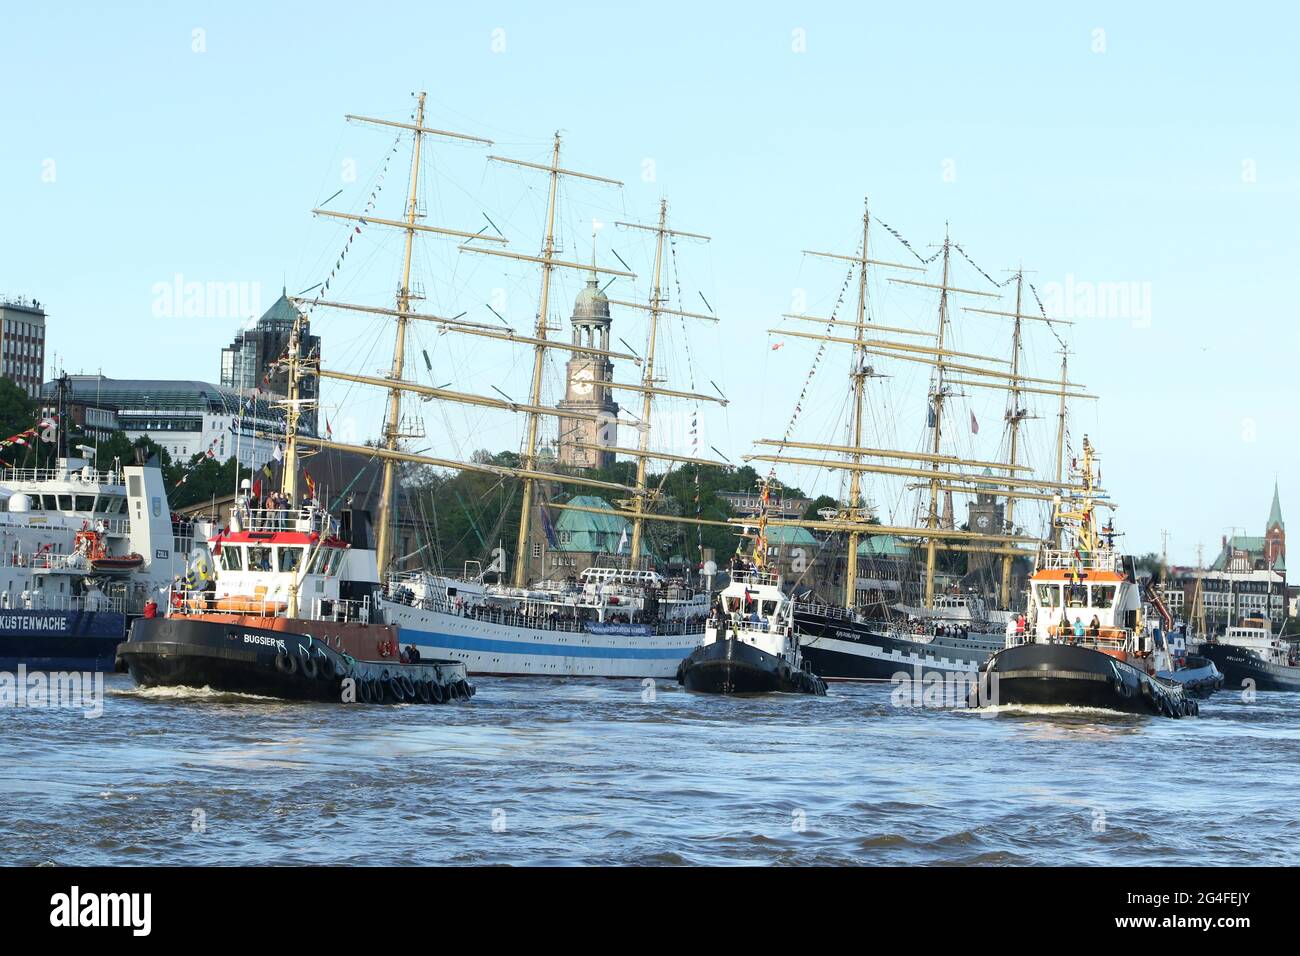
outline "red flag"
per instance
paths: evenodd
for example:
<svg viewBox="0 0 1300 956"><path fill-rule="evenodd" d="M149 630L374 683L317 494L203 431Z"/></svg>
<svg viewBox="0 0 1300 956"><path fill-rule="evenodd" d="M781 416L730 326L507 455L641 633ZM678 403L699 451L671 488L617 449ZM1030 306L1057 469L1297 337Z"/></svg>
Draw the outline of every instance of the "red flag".
<svg viewBox="0 0 1300 956"><path fill-rule="evenodd" d="M259 478L253 482L251 489L251 495L255 502L261 500L261 479Z"/></svg>
<svg viewBox="0 0 1300 956"><path fill-rule="evenodd" d="M316 497L316 488L315 483L311 476L306 472L304 470L303 474L309 498L314 500Z"/></svg>

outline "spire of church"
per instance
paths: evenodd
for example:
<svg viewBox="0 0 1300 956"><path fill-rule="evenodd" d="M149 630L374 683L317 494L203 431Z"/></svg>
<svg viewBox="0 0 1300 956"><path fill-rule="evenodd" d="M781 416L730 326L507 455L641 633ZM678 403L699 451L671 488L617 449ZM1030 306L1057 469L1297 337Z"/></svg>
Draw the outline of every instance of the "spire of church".
<svg viewBox="0 0 1300 956"><path fill-rule="evenodd" d="M1275 489L1267 525L1266 530L1279 527L1285 531L1285 525L1282 517L1278 487L1276 479L1275 480Z"/></svg>

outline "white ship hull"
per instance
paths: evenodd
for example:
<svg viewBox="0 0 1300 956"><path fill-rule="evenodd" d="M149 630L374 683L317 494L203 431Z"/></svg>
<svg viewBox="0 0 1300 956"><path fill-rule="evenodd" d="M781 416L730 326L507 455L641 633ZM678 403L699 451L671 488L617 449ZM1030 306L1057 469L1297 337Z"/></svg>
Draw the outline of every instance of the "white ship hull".
<svg viewBox="0 0 1300 956"><path fill-rule="evenodd" d="M517 626L416 606L383 601L382 606L386 622L398 624L401 646L415 644L422 657L463 661L471 675L635 678L675 679L679 663L703 642L703 631L671 634L596 633Z"/></svg>

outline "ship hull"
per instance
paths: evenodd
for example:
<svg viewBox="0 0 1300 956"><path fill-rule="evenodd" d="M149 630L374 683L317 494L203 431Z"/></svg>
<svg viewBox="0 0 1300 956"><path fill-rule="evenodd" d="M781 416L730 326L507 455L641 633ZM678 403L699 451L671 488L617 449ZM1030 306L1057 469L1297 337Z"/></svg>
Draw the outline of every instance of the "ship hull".
<svg viewBox="0 0 1300 956"><path fill-rule="evenodd" d="M393 602L382 603L385 619L400 625L403 641L414 643L424 656L461 661L471 675L512 676L586 677L674 679L679 663L703 642L703 630L674 634L638 633L638 628L626 627L626 633L596 633L522 626Z"/></svg>
<svg viewBox="0 0 1300 956"><path fill-rule="evenodd" d="M1250 687L1258 690L1275 691L1300 691L1300 667L1268 663L1245 649L1226 644L1206 643L1200 646L1198 653L1214 663L1223 674L1224 687L1235 691Z"/></svg>
<svg viewBox="0 0 1300 956"><path fill-rule="evenodd" d="M292 700L379 703L437 703L469 698L474 692L460 664L448 661L423 661L417 664L403 664L388 660L364 661L339 652L331 646L340 635L331 634L329 622L287 620L287 627L259 627L237 621L180 616L137 620L118 652L133 679L142 687L190 687Z"/></svg>
<svg viewBox="0 0 1300 956"><path fill-rule="evenodd" d="M1029 643L1004 649L993 656L981 672L977 698L971 702L978 706L1024 705L1069 706L1178 717L1194 715L1199 711L1196 701L1177 684L1156 679L1130 664L1091 648L1061 644Z"/></svg>
<svg viewBox="0 0 1300 956"><path fill-rule="evenodd" d="M792 668L781 658L744 642L733 640L721 640L704 644L690 653L677 669L677 680L688 690L701 693L720 694L802 693L822 696L826 694L826 683L814 674Z"/></svg>
<svg viewBox="0 0 1300 956"><path fill-rule="evenodd" d="M81 611L6 609L0 611L0 670L12 671L22 664L30 671L111 671L114 666L116 648L126 635L126 616L116 611Z"/></svg>
<svg viewBox="0 0 1300 956"><path fill-rule="evenodd" d="M1186 693L1203 700L1207 699L1224 686L1225 676L1214 663L1206 658L1189 658L1186 665L1172 672L1159 672L1156 676L1182 684Z"/></svg>
<svg viewBox="0 0 1300 956"><path fill-rule="evenodd" d="M964 675L974 676L978 670L1002 644L1001 638L994 640L985 635L972 634L968 637L938 636L929 641L915 641L884 633L881 625L828 616L796 608L795 627L800 639L801 653L815 674L829 681L896 681L900 675L915 680L918 666L922 677Z"/></svg>

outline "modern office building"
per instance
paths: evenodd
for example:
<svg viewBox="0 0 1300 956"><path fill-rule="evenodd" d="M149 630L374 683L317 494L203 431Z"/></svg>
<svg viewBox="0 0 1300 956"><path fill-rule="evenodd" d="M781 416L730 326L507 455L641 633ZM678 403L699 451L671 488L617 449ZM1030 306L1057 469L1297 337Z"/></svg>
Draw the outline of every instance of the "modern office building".
<svg viewBox="0 0 1300 956"><path fill-rule="evenodd" d="M168 451L175 460L184 461L209 451L221 462L234 455L251 468L272 458L276 442L266 436L284 431L284 412L267 395L243 395L223 386L192 380L115 379L99 375L69 375L69 405L113 415L119 428L132 440L145 435ZM48 408L57 403L57 382L48 382L41 389L42 403Z"/></svg>
<svg viewBox="0 0 1300 956"><path fill-rule="evenodd" d="M0 298L0 368L4 377L13 381L32 399L39 395L44 377L46 314L38 301L21 298Z"/></svg>
<svg viewBox="0 0 1300 956"><path fill-rule="evenodd" d="M285 354L294 322L300 313L282 290L282 295L251 327L239 333L230 346L222 349L220 381L221 386L244 396L255 395L284 397L289 389L287 371L274 365ZM311 335L309 322L304 319L300 355L304 357L319 355L320 341L318 336ZM306 406L302 412L301 426L304 431L315 433L317 420L316 406ZM317 396L315 376L305 376L300 383L302 397L310 401Z"/></svg>

